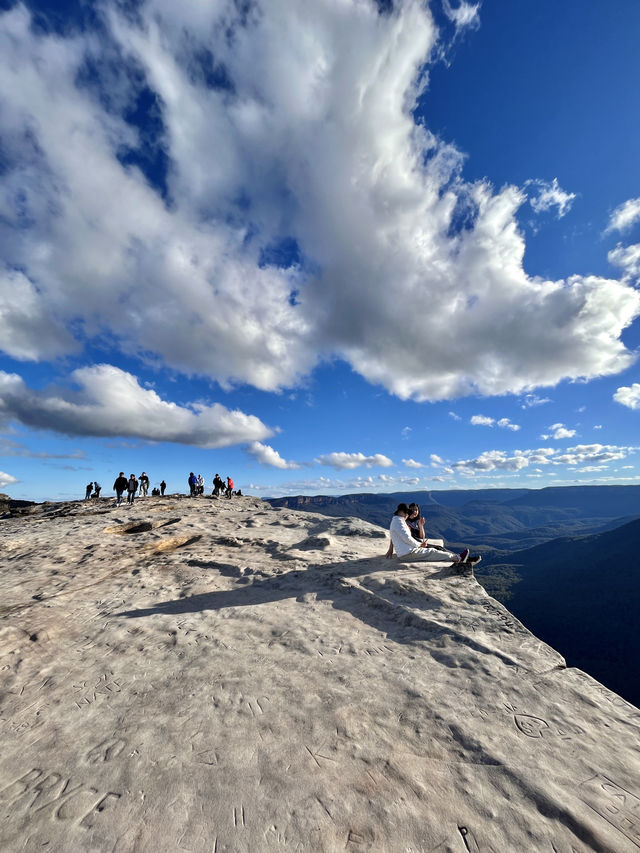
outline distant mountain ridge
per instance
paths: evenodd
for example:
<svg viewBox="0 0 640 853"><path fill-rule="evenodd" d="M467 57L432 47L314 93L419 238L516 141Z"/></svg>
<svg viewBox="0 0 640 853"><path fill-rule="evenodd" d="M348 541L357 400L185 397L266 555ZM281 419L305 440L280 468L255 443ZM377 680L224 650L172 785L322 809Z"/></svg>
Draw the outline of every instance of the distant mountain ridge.
<svg viewBox="0 0 640 853"><path fill-rule="evenodd" d="M267 499L273 506L319 512L331 516L351 515L387 527L398 503L414 501L420 505L427 522L427 531L432 535L441 536L454 547L468 545L485 553L489 551L510 551L535 546L556 537L591 533L617 526L640 515L640 486L571 486L528 489L431 490L410 492L349 494L340 496L297 496Z"/></svg>

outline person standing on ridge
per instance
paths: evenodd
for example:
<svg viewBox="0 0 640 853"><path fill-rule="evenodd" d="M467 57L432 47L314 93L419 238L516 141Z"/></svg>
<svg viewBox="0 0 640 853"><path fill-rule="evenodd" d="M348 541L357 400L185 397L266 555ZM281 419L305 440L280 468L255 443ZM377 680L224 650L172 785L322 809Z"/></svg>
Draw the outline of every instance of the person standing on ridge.
<svg viewBox="0 0 640 853"><path fill-rule="evenodd" d="M196 482L196 491L197 495L204 495L204 479L202 474L198 474Z"/></svg>
<svg viewBox="0 0 640 853"><path fill-rule="evenodd" d="M101 487L100 482L99 484L96 480L93 485L94 487L94 495L95 499L100 497Z"/></svg>
<svg viewBox="0 0 640 853"><path fill-rule="evenodd" d="M190 496L194 496L197 482L197 478L193 472L190 472L188 479L188 483L190 491Z"/></svg>
<svg viewBox="0 0 640 853"><path fill-rule="evenodd" d="M218 497L225 486L224 482L217 472L213 480L214 489L212 495Z"/></svg>
<svg viewBox="0 0 640 853"><path fill-rule="evenodd" d="M139 480L140 490L140 497L146 497L148 493L149 483L149 479L144 470L141 475Z"/></svg>
<svg viewBox="0 0 640 853"><path fill-rule="evenodd" d="M85 501L86 500L90 499L93 488L93 482L92 482L86 485L85 497Z"/></svg>
<svg viewBox="0 0 640 853"><path fill-rule="evenodd" d="M113 489L116 493L117 503L118 506L122 504L122 498L123 494L127 489L128 482L122 470L114 482Z"/></svg>
<svg viewBox="0 0 640 853"><path fill-rule="evenodd" d="M231 499L233 491L234 485L232 478L228 476L227 479L227 486L225 494L228 499Z"/></svg>
<svg viewBox="0 0 640 853"><path fill-rule="evenodd" d="M161 496L164 496L167 485L165 481L163 479L160 484L160 488Z"/></svg>
<svg viewBox="0 0 640 853"><path fill-rule="evenodd" d="M133 504L135 499L135 495L138 488L138 480L136 479L134 474L131 474L129 479L127 483L127 504Z"/></svg>

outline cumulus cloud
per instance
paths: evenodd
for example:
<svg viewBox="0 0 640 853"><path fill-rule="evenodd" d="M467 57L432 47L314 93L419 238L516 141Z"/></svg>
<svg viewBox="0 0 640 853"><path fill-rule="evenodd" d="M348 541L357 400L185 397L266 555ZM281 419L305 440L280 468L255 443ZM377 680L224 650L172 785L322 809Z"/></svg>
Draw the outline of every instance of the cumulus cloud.
<svg viewBox="0 0 640 853"><path fill-rule="evenodd" d="M529 198L529 204L536 213L546 212L555 207L557 210L557 217L561 218L569 211L576 196L574 193L567 193L559 186L557 178L554 178L552 182L548 182L538 179L528 181L526 185L530 189Z"/></svg>
<svg viewBox="0 0 640 853"><path fill-rule="evenodd" d="M421 463L416 461L410 458L411 459L403 459L402 462L405 467L419 469L425 466Z"/></svg>
<svg viewBox="0 0 640 853"><path fill-rule="evenodd" d="M298 469L302 466L299 463L283 459L275 449L258 441L254 441L246 448L248 453L261 464L279 469L286 470Z"/></svg>
<svg viewBox="0 0 640 853"><path fill-rule="evenodd" d="M576 430L567 428L561 423L557 423L549 426L550 433L539 436L544 440L552 439L557 440L566 439L575 436Z"/></svg>
<svg viewBox="0 0 640 853"><path fill-rule="evenodd" d="M370 492L393 491L405 488L414 488L421 482L417 477L400 476L392 477L382 474L377 476L355 477L349 479L333 478L321 476L313 479L293 480L276 484L269 484L253 482L248 485L247 490L270 496L285 496L299 494L322 494L345 493L365 491Z"/></svg>
<svg viewBox="0 0 640 853"><path fill-rule="evenodd" d="M630 386L622 386L617 389L612 398L618 403L634 410L640 409L640 383L634 383Z"/></svg>
<svg viewBox="0 0 640 853"><path fill-rule="evenodd" d="M329 454L323 455L315 459L316 463L322 465L335 468L340 470L347 469L353 469L359 467L389 467L393 465L392 460L381 454L377 454L370 456L358 453L334 452Z"/></svg>
<svg viewBox="0 0 640 853"><path fill-rule="evenodd" d="M515 450L510 454L501 450L488 450L474 458L459 460L451 465L456 472L472 476L478 473L485 473L498 470L516 472L528 467L544 465L556 466L597 465L602 466L611 461L624 458L629 454L635 452L636 447L594 444L573 446L562 452L554 448L541 448L526 450Z"/></svg>
<svg viewBox="0 0 640 853"><path fill-rule="evenodd" d="M440 465L444 464L444 460L438 455L433 453L430 456L430 461L432 466Z"/></svg>
<svg viewBox="0 0 640 853"><path fill-rule="evenodd" d="M6 472L0 471L0 488L5 488L6 486L15 484L20 481L14 477Z"/></svg>
<svg viewBox="0 0 640 853"><path fill-rule="evenodd" d="M634 452L637 449L633 447L622 447L611 445L592 444L590 445L579 445L568 448L566 452L555 456L553 460L554 464L567 465L590 464L601 464L619 459L624 459L630 452Z"/></svg>
<svg viewBox="0 0 640 853"><path fill-rule="evenodd" d="M475 415L471 417L470 422L473 425L477 425L492 426L496 425L501 428L505 428L513 431L517 431L521 428L520 425L511 422L509 418L501 418L497 420L491 417L480 415Z"/></svg>
<svg viewBox="0 0 640 853"><path fill-rule="evenodd" d="M631 228L636 222L640 221L640 198L632 198L619 205L612 213L604 233L615 231L623 232Z"/></svg>
<svg viewBox="0 0 640 853"><path fill-rule="evenodd" d="M136 377L113 366L103 364L74 370L70 378L79 389L51 388L43 391L29 389L20 376L0 371L0 422L18 422L31 428L52 430L66 435L117 436L134 436L156 441L175 442L207 448L224 447L271 436L273 432L256 417L237 410L230 410L220 404L207 405L195 403L185 406L163 400L154 390L142 388Z"/></svg>
<svg viewBox="0 0 640 853"><path fill-rule="evenodd" d="M516 431L520 430L521 426L512 422L507 418L502 418L497 421L497 426L499 427L508 429L512 431Z"/></svg>
<svg viewBox="0 0 640 853"><path fill-rule="evenodd" d="M580 274L556 282L526 275L523 266L525 243L516 219L526 193L511 185L496 191L485 181L470 183L461 179L459 151L414 121L413 110L428 80L425 70L438 54L438 33L426 3L398 2L391 14L380 15L376 2L320 0L302 7L283 0L258 0L254 5L147 0L131 16L120 3L96 7L104 29L63 35L32 27L29 12L21 3L0 15L0 124L5 165L0 177L1 325L0 345L17 359L45 359L81 350L86 342L110 340L129 357L152 358L175 370L207 376L225 385L247 383L267 391L297 384L320 359L338 357L371 382L404 399L435 400L470 394L520 393L567 379L618 373L634 360L619 337L640 311L640 295L624 281ZM444 348L437 336L423 334L425 315L457 330L456 348ZM447 15L460 27L476 21L478 4L446 4ZM143 124L133 118L141 102L153 105ZM18 297L9 283L18 276L23 287ZM471 211L461 229L460 209Z"/></svg>

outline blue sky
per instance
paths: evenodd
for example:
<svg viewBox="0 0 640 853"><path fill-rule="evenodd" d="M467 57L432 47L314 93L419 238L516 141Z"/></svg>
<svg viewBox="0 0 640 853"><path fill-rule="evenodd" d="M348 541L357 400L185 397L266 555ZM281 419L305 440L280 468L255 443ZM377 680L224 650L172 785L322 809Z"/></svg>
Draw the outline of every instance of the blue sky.
<svg viewBox="0 0 640 853"><path fill-rule="evenodd" d="M166 480L170 490L185 490L188 472L231 475L244 492L268 495L639 482L640 213L639 4L541 0L512 3L401 2L257 0L248 6L225 0L198 2L4 3L0 3L0 489L19 499L81 498L86 482L98 479L106 493L120 470Z"/></svg>

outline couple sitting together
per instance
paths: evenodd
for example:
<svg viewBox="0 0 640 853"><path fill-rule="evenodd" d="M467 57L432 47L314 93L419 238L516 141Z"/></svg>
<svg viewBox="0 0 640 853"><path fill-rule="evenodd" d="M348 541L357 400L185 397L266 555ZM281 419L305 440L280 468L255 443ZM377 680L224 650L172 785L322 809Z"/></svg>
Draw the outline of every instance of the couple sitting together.
<svg viewBox="0 0 640 853"><path fill-rule="evenodd" d="M425 518L420 516L420 507L414 503L408 505L401 503L394 514L390 527L391 544L385 557L389 558L393 556L394 548L398 557L404 561L449 562L456 564L475 565L482 559L479 555L470 556L469 549L465 549L459 554L452 552L437 544L429 544L425 535L424 528Z"/></svg>

